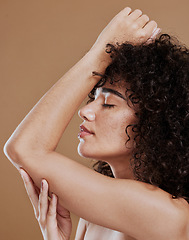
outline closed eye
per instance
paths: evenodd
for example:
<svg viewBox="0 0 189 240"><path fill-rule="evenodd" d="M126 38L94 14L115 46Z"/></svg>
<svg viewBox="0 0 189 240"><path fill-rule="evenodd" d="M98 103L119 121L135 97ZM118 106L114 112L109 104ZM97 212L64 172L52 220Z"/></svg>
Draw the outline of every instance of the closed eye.
<svg viewBox="0 0 189 240"><path fill-rule="evenodd" d="M116 105L108 104L102 104L103 107L108 108L112 108Z"/></svg>

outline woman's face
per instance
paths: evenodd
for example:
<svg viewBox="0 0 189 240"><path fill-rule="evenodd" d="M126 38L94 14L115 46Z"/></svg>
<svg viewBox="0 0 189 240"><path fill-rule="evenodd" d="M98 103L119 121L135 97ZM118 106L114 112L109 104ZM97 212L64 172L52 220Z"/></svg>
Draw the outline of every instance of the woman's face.
<svg viewBox="0 0 189 240"><path fill-rule="evenodd" d="M78 136L80 141L78 148L78 151L80 155L88 158L92 158L98 160L103 160L109 162L114 159L123 160L129 155L130 156L133 146L132 135L132 131L129 130L129 135L132 139L125 145L128 138L125 131L126 127L130 124L136 124L136 119L135 112L132 108L128 106L126 98L125 93L126 88L113 85L106 83L103 87L96 89L95 100L87 105L80 109L79 116L83 119L83 123L80 127L80 131Z"/></svg>

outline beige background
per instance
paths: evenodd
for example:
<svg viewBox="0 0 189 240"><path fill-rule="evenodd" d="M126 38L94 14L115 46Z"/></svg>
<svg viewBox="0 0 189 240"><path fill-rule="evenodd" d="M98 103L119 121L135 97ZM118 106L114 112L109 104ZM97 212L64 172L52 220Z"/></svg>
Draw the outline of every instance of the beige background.
<svg viewBox="0 0 189 240"><path fill-rule="evenodd" d="M129 6L134 9L139 8L157 21L164 31L179 36L179 39L189 45L189 33L188 29L189 17L189 0L183 0L178 1L168 0L162 0L158 1L146 0L125 1L121 0L97 0L93 1L89 0L31 0L0 0L0 79L1 83L0 92L1 101L0 136L1 151L0 182L1 199L0 204L0 240L32 240L42 239L38 225L34 217L32 208L24 189L22 181L17 171L6 158L2 151L3 145L15 128L32 107L47 90L75 63L80 59L90 47L100 32L112 17L124 7ZM86 164L90 163L78 157L76 149L78 142L77 138L78 126L80 122L79 118L75 116L59 145L58 150L73 158ZM73 216L74 230L77 222L77 217Z"/></svg>

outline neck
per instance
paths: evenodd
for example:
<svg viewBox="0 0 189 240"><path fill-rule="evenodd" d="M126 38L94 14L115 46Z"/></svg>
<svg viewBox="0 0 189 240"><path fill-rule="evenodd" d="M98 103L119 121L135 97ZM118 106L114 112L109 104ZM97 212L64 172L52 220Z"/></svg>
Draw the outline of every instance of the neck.
<svg viewBox="0 0 189 240"><path fill-rule="evenodd" d="M120 160L116 160L109 162L109 164L113 173L113 174L115 178L126 179L134 179L134 177L131 165L130 164L130 157L127 158L129 159Z"/></svg>

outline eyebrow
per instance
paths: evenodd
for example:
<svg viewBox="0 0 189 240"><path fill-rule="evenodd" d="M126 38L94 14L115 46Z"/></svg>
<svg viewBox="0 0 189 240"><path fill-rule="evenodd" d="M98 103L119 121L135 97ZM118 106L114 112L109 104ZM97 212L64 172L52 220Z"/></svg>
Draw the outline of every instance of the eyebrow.
<svg viewBox="0 0 189 240"><path fill-rule="evenodd" d="M110 88L102 88L102 92L105 93L111 93L125 100L127 99L119 92Z"/></svg>

